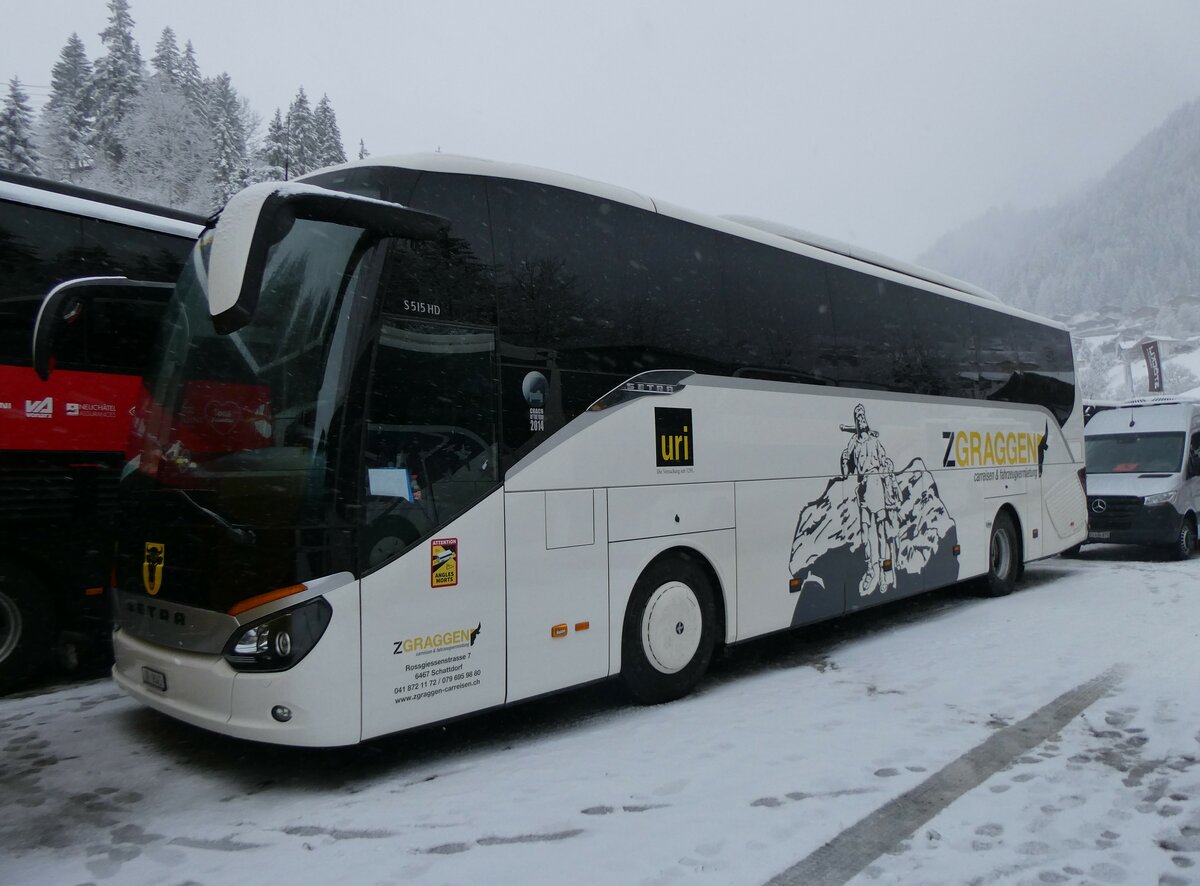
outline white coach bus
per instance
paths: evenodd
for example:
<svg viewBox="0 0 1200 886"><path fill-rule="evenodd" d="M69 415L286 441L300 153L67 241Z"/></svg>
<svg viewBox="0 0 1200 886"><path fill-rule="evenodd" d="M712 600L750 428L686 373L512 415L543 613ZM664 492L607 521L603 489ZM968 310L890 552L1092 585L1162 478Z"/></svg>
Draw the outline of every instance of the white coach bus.
<svg viewBox="0 0 1200 886"><path fill-rule="evenodd" d="M234 198L194 252L167 312L122 482L123 533L118 556L114 679L150 707L214 731L266 742L323 747L353 743L620 675L641 702L673 700L697 685L715 648L976 577L990 594L1008 593L1025 564L1084 541L1083 417L1067 330L1007 307L973 287L765 223L706 217L617 188L530 168L438 155L372 159L288 183L256 185Z"/></svg>

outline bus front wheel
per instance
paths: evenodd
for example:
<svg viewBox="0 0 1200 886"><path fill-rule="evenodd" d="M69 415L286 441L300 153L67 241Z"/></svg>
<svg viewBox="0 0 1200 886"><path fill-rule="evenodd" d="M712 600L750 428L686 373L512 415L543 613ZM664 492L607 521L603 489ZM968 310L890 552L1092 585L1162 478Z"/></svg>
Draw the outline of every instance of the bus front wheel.
<svg viewBox="0 0 1200 886"><path fill-rule="evenodd" d="M704 571L691 559L681 555L655 561L648 566L635 585L626 611L622 648L622 677L635 699L644 704L658 704L682 697L693 689L707 669L715 646L716 618L714 592Z"/></svg>
<svg viewBox="0 0 1200 886"><path fill-rule="evenodd" d="M8 692L29 678L46 659L50 650L51 619L45 592L31 573L24 569L0 560L0 693Z"/></svg>
<svg viewBox="0 0 1200 886"><path fill-rule="evenodd" d="M1014 522L1007 512L1000 511L994 519L990 536L988 560L988 572L981 580L981 590L985 596L996 597L1010 594L1014 588L1021 568L1020 549Z"/></svg>

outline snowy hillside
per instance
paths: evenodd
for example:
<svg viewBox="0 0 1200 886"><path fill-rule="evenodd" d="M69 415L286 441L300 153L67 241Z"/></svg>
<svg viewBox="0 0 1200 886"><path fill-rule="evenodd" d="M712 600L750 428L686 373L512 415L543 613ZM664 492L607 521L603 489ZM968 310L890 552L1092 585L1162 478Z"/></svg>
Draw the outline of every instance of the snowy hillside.
<svg viewBox="0 0 1200 886"><path fill-rule="evenodd" d="M1116 305L1126 309L1162 305L1178 296L1200 296L1200 99L1182 107L1146 137L1102 179L1054 207L1026 212L998 208L943 238L917 260L921 264L982 285L1010 303L1045 314L1074 313ZM1200 333L1200 312L1192 311L1189 334Z"/></svg>

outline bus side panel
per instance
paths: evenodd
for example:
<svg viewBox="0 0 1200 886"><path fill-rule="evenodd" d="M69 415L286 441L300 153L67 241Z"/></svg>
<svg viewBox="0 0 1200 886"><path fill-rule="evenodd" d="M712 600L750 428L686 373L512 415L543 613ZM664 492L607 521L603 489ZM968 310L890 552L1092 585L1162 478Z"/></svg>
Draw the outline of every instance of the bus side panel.
<svg viewBox="0 0 1200 886"><path fill-rule="evenodd" d="M806 568L818 559L817 545L793 549L798 517L804 503L818 500L830 482L826 477L794 480L771 480L738 483L736 491L738 583L738 639L742 640L790 626L814 622L842 614L845 607L845 568L808 572ZM789 559L801 575L794 587L789 584L793 574Z"/></svg>
<svg viewBox="0 0 1200 886"><path fill-rule="evenodd" d="M608 529L606 490L583 489L505 494L506 552L507 567L508 701L518 700L605 677L609 671Z"/></svg>
<svg viewBox="0 0 1200 886"><path fill-rule="evenodd" d="M499 490L429 538L424 539L403 555L362 579L362 713L364 739L454 717L504 703L506 668L504 494Z"/></svg>
<svg viewBox="0 0 1200 886"><path fill-rule="evenodd" d="M74 451L124 453L128 443L131 412L135 406L141 382L139 376L64 370L56 370L48 381L43 382L31 368L0 365L0 450Z"/></svg>

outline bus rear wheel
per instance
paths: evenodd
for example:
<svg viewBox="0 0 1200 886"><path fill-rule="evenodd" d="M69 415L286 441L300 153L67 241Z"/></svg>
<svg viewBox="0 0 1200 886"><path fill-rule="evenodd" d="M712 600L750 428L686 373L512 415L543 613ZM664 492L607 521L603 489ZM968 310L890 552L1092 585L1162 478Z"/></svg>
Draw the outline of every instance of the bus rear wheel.
<svg viewBox="0 0 1200 886"><path fill-rule="evenodd" d="M1005 512L1001 511L994 519L990 536L987 574L981 579L981 590L985 596L996 597L1008 595L1014 589L1021 565L1020 558L1020 550L1015 526L1011 517Z"/></svg>
<svg viewBox="0 0 1200 886"><path fill-rule="evenodd" d="M28 570L0 560L0 694L8 692L27 680L47 658L50 651L50 615L44 590Z"/></svg>
<svg viewBox="0 0 1200 886"><path fill-rule="evenodd" d="M716 614L713 588L703 570L691 559L681 555L655 561L645 570L635 585L626 611L622 647L622 677L635 699L644 704L657 704L680 698L692 690L706 671L715 648Z"/></svg>

